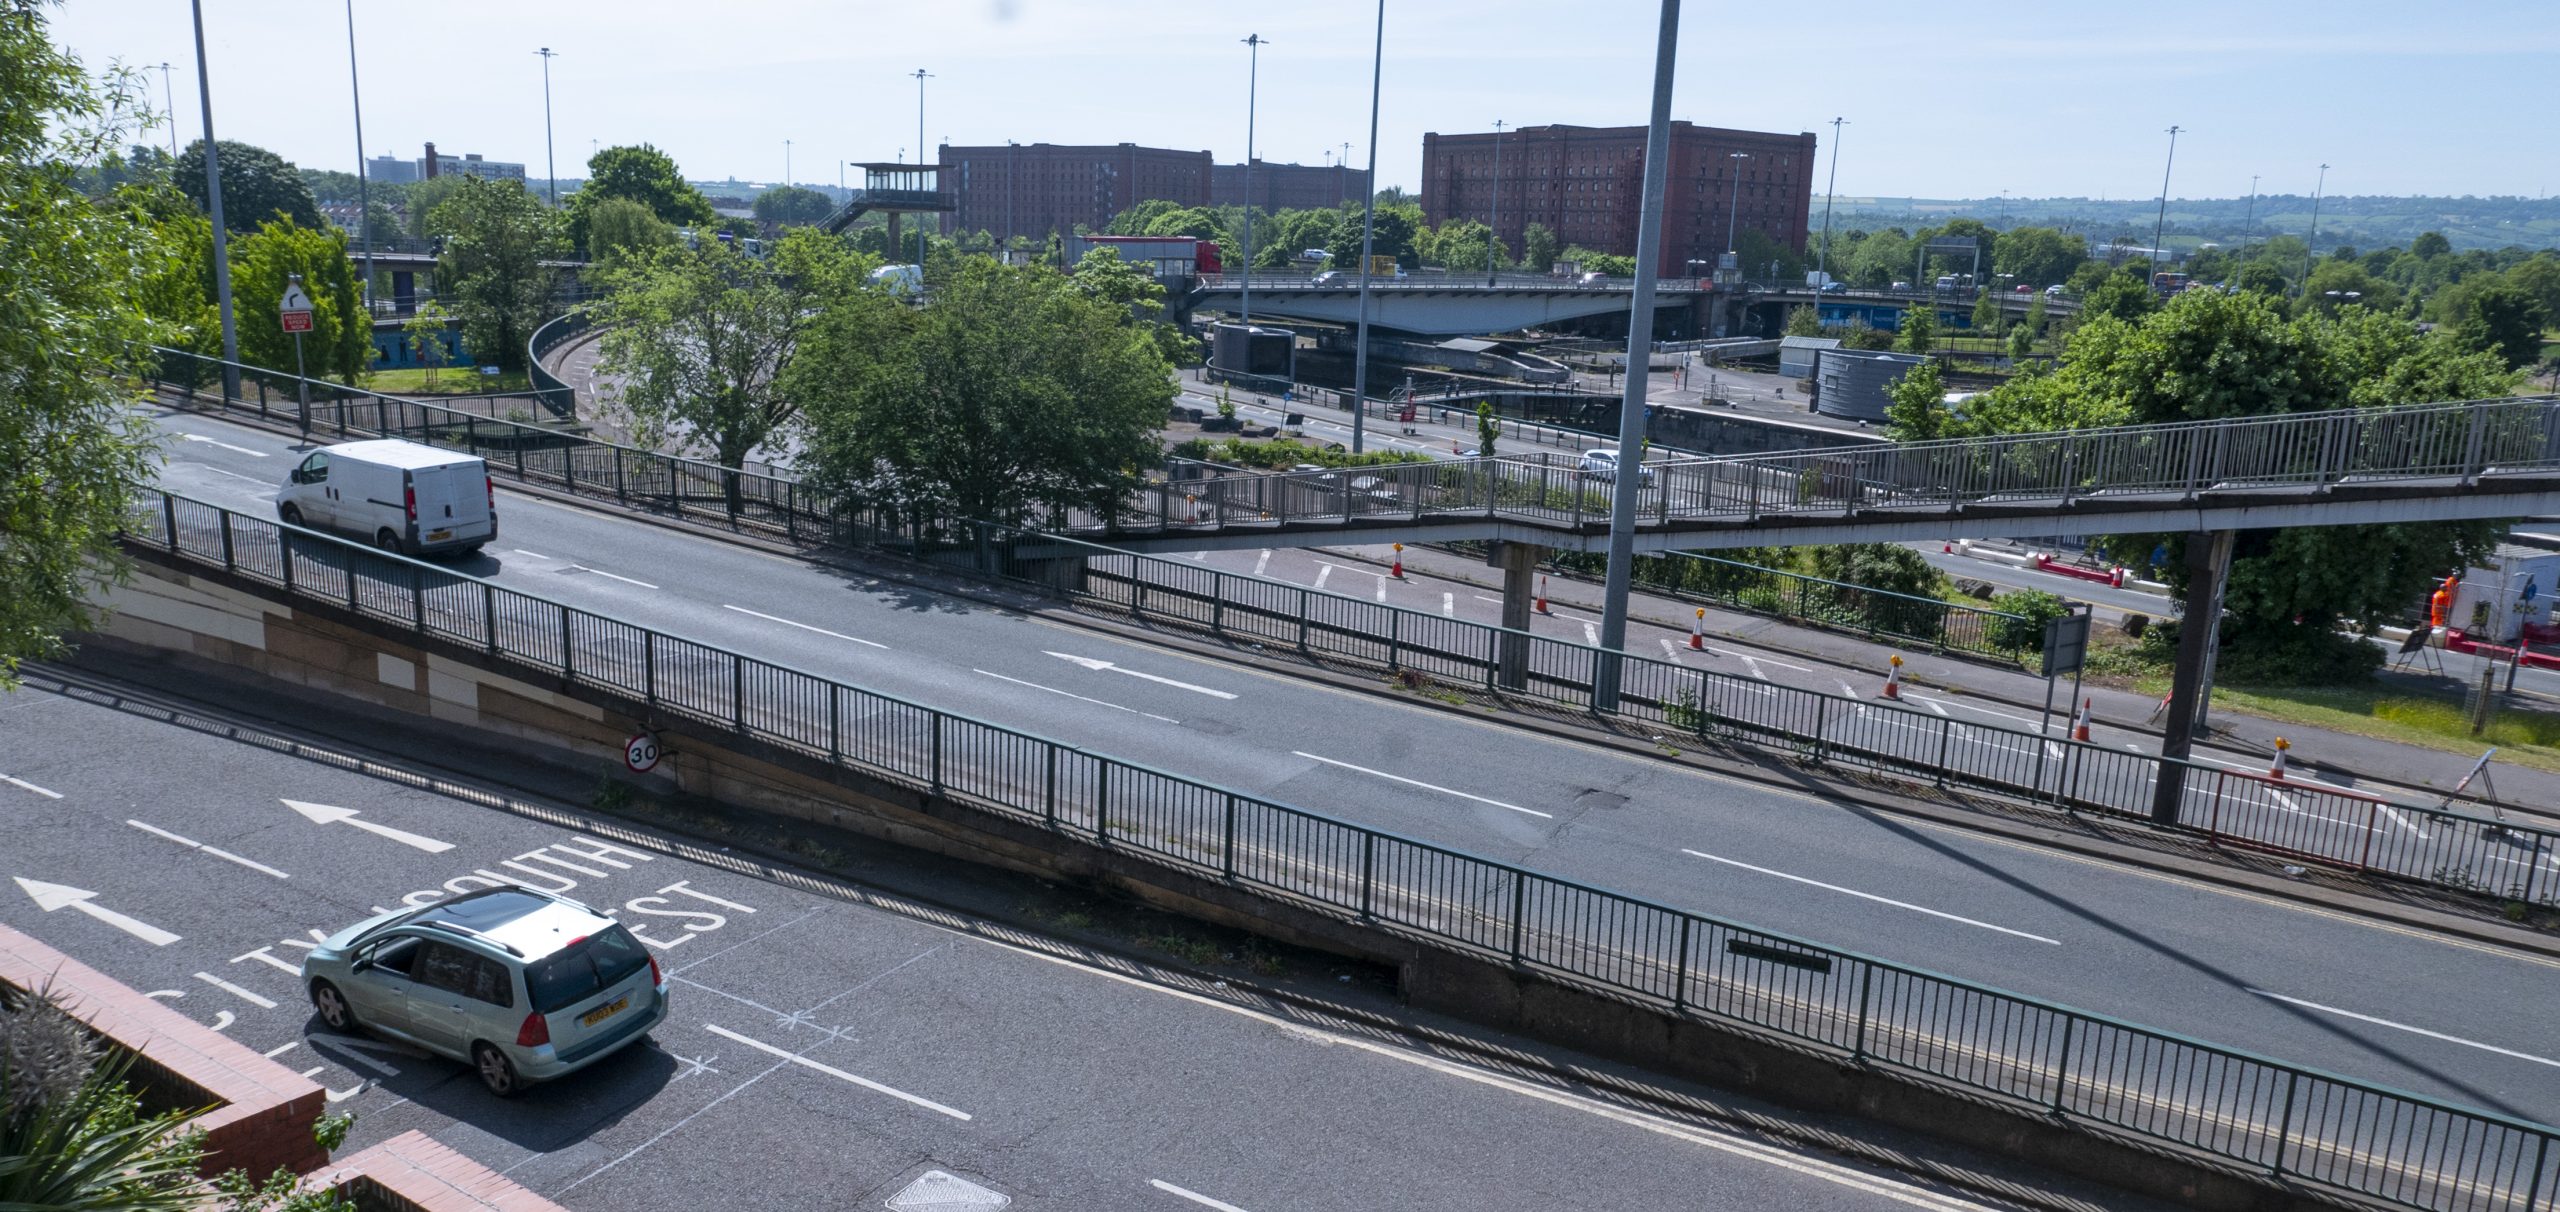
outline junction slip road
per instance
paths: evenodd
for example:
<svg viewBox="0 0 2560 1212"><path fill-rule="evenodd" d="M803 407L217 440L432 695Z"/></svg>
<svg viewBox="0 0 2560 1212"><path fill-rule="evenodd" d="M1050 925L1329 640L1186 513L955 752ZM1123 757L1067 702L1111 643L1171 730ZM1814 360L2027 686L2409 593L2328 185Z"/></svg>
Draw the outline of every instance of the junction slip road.
<svg viewBox="0 0 2560 1212"><path fill-rule="evenodd" d="M570 1208L879 1207L919 1184L950 1199L971 1185L1033 1208L1308 1210L1724 1206L1953 1212L1999 1207L1842 1162L1417 1050L1392 1035L1348 1034L1158 980L1140 965L1082 963L1075 949L973 934L950 914L586 818L563 806L195 706L171 720L148 694L79 676L66 686L39 669L27 687L0 697L0 813L11 841L0 855L0 918L323 1084L332 1109L357 1114L351 1148L416 1128ZM330 1034L313 1016L294 968L314 940L382 907L420 904L501 881L553 890L613 914L647 942L671 978L670 1015L644 1040L587 1069L500 1101L466 1067L364 1034Z"/></svg>
<svg viewBox="0 0 2560 1212"><path fill-rule="evenodd" d="M643 625L1358 822L1618 890L2413 1091L2551 1122L2560 1111L2560 1022L2537 1011L2560 966L2525 954L1916 822L1396 701L1131 643L1001 608L502 491L500 543L456 569ZM163 416L171 440L164 486L234 508L260 512L295 456L287 439L197 416Z"/></svg>

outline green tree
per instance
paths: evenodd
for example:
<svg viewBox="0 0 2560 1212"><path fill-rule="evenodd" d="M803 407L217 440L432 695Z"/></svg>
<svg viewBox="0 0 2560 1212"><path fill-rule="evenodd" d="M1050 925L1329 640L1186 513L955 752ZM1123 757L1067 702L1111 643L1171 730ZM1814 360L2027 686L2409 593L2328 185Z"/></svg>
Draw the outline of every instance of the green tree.
<svg viewBox="0 0 2560 1212"><path fill-rule="evenodd" d="M2083 322L2102 317L2130 321L2146 316L2158 308L2161 298L2148 282L2146 265L2134 261L2106 273L2090 288L2077 292L2082 300L2079 317Z"/></svg>
<svg viewBox="0 0 2560 1212"><path fill-rule="evenodd" d="M826 194L806 187L784 186L758 194L752 204L755 217L760 221L778 226L802 226L814 224L826 218L836 208Z"/></svg>
<svg viewBox="0 0 2560 1212"><path fill-rule="evenodd" d="M430 231L442 240L437 269L438 294L461 322L464 344L480 362L516 372L525 369L531 333L552 311L558 272L543 262L564 257L570 251L557 216L518 181L469 177L430 215Z"/></svg>
<svg viewBox="0 0 2560 1212"><path fill-rule="evenodd" d="M566 203L568 235L575 248L588 250L593 209L599 203L618 197L644 204L661 221L678 227L709 227L718 219L708 200L684 180L675 162L663 152L646 143L602 149L588 160L589 179Z"/></svg>
<svg viewBox="0 0 2560 1212"><path fill-rule="evenodd" d="M0 688L13 687L20 661L59 652L62 636L91 626L90 591L121 574L114 534L124 525L131 486L149 481L156 465L150 429L130 411L141 400L134 383L148 370L147 342L181 335L136 297L137 283L184 277L172 268L178 250L145 221L100 210L82 194L74 165L98 161L140 123L142 84L130 71L116 70L94 83L81 64L49 43L41 3L0 0L0 570Z"/></svg>
<svg viewBox="0 0 2560 1212"><path fill-rule="evenodd" d="M1790 309L1784 335L1796 337L1819 337L1823 331L1817 308L1809 305L1801 305Z"/></svg>
<svg viewBox="0 0 2560 1212"><path fill-rule="evenodd" d="M2020 282L2039 287L2065 283L2086 259L2086 245L2084 241L2052 228L2031 226L2013 228L2001 233L1991 261L1995 273L2009 275Z"/></svg>
<svg viewBox="0 0 2560 1212"><path fill-rule="evenodd" d="M2426 231L2413 238L2409 247L2410 254L2422 260L2428 260L2448 255L2453 250L2450 241L2442 232Z"/></svg>
<svg viewBox="0 0 2560 1212"><path fill-rule="evenodd" d="M1928 360L1910 369L1890 388L1886 415L1889 436L1897 441L1929 441L1949 436L1948 414L1944 404L1945 390L1941 371L1935 360Z"/></svg>
<svg viewBox="0 0 2560 1212"><path fill-rule="evenodd" d="M218 144L225 225L233 233L251 232L280 217L298 228L315 229L324 226L314 195L295 167L272 152L257 146L225 140ZM172 169L173 181L202 212L210 213L206 184L204 143L199 138L179 156Z"/></svg>
<svg viewBox="0 0 2560 1212"><path fill-rule="evenodd" d="M300 338L302 374L313 379L334 378L353 387L372 367L371 316L360 291L345 232L334 227L316 230L274 221L230 243L230 256L241 360L247 363L292 372L297 364L295 337L282 332L277 318L288 281L296 275L313 305L312 329Z"/></svg>
<svg viewBox="0 0 2560 1212"><path fill-rule="evenodd" d="M1150 272L1121 260L1116 249L1105 247L1091 251L1068 276L1072 286L1086 297L1123 308L1131 324L1147 332L1169 364L1182 365L1198 359L1197 344L1164 318L1165 287Z"/></svg>
<svg viewBox="0 0 2560 1212"><path fill-rule="evenodd" d="M595 204L589 212L589 248L591 257L600 264L608 264L633 254L670 246L675 242L674 230L642 204L628 199L614 198Z"/></svg>
<svg viewBox="0 0 2560 1212"><path fill-rule="evenodd" d="M2008 351L2013 363L2032 357L2037 337L2038 325L2031 323L2022 323L2008 333ZM2036 304L2031 304L2031 319L2036 318L2033 314L2039 307L2041 301L2040 296Z"/></svg>
<svg viewBox="0 0 2560 1212"><path fill-rule="evenodd" d="M434 301L429 300L419 305L414 315L402 327L402 338L413 358L425 371L423 376L426 388L432 390L436 383L440 369L450 361L450 348L447 343L448 326L452 316Z"/></svg>
<svg viewBox="0 0 2560 1212"><path fill-rule="evenodd" d="M1492 232L1486 224L1472 219L1453 219L1432 230L1420 243L1424 251L1423 260L1456 271L1479 271L1487 270Z"/></svg>
<svg viewBox="0 0 2560 1212"><path fill-rule="evenodd" d="M1502 432L1502 423L1491 401L1480 401L1475 410L1478 441L1477 452L1480 457L1493 458L1496 453L1496 444Z"/></svg>
<svg viewBox="0 0 2560 1212"><path fill-rule="evenodd" d="M1614 254L1572 245L1563 251L1562 259L1575 262L1584 273L1596 272L1611 277L1631 277L1634 273L1634 258L1628 255Z"/></svg>
<svg viewBox="0 0 2560 1212"><path fill-rule="evenodd" d="M432 237L431 218L434 209L450 198L468 178L462 175L450 174L418 182L410 186L405 203L408 222L408 233L412 238L424 240Z"/></svg>
<svg viewBox="0 0 2560 1212"><path fill-rule="evenodd" d="M2466 291L2453 327L2453 338L2464 348L2494 354L2509 368L2531 366L2539 357L2542 330L2548 320L2539 302L2523 288L2499 278Z"/></svg>
<svg viewBox="0 0 2560 1212"><path fill-rule="evenodd" d="M723 468L740 468L762 447L796 438L808 379L791 374L804 342L832 309L891 307L883 293L864 289L872 262L833 238L805 227L787 234L768 258L749 258L729 244L705 240L698 248L667 247L636 254L599 274L607 294L594 308L594 321L603 331L603 367L624 381L612 404L644 445L705 457ZM735 475L725 485L733 511L741 499Z"/></svg>
<svg viewBox="0 0 2560 1212"><path fill-rule="evenodd" d="M1976 302L1969 317L1972 329L1978 334L1997 335L2005 315L1998 292L1988 289L1978 291Z"/></svg>
<svg viewBox="0 0 2560 1212"><path fill-rule="evenodd" d="M1916 303L1903 309L1900 323L1896 331L1895 348L1905 353L1928 354L1935 337L1936 314L1933 306L1923 303Z"/></svg>
<svg viewBox="0 0 2560 1212"><path fill-rule="evenodd" d="M1157 435L1176 395L1170 367L1148 335L1131 325L1126 307L1090 296L1053 271L972 258L940 285L931 307L845 306L830 308L808 352L790 377L808 393L810 466L817 481L848 499L895 510L921 521L937 515L1018 525L1070 508L1116 513L1143 468L1162 457Z"/></svg>
<svg viewBox="0 0 2560 1212"><path fill-rule="evenodd" d="M1554 232L1541 223L1531 222L1523 228L1521 264L1532 272L1543 273L1551 270L1560 253L1560 243Z"/></svg>

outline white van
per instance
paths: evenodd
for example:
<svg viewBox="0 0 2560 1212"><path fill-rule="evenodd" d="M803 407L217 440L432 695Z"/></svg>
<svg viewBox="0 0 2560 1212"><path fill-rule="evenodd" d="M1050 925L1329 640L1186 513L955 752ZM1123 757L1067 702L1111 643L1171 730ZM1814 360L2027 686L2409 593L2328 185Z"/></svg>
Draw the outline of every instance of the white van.
<svg viewBox="0 0 2560 1212"><path fill-rule="evenodd" d="M275 498L279 518L287 524L340 532L407 555L449 550L474 553L497 536L493 484L482 458L395 439L339 443L312 451L293 471Z"/></svg>

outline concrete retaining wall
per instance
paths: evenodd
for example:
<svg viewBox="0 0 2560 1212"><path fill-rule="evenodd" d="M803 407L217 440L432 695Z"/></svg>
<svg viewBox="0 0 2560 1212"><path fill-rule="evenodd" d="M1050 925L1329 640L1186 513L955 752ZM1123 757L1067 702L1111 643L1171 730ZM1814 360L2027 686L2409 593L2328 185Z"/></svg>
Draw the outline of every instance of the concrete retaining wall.
<svg viewBox="0 0 2560 1212"><path fill-rule="evenodd" d="M389 625L299 603L282 605L264 587L224 585L141 551L139 575L113 594L105 640L296 683L326 696L325 711L428 716L491 743L599 774L618 773L623 738L645 725L659 733L667 756L651 777L727 805L1040 876L1108 888L1170 911L1304 946L1398 967L1412 1004L1573 1048L1811 1109L1861 1115L1974 1148L2208 1209L2256 1212L2337 1205L2180 1151L2139 1148L2025 1106L1957 1093L1834 1053L1569 984L1556 977L1309 907L898 784L835 768L798 752L689 721L651 717L646 707L595 688L497 666L466 645L420 645Z"/></svg>

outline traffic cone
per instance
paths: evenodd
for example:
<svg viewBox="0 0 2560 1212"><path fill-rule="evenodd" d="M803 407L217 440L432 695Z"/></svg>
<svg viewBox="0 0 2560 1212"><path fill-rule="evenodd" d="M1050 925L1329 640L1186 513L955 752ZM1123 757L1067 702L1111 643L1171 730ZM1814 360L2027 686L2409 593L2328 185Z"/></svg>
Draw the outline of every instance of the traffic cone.
<svg viewBox="0 0 2560 1212"><path fill-rule="evenodd" d="M2286 738L2278 737L2273 740L2274 752L2268 777L2277 780L2285 779L2288 766L2288 752L2290 745Z"/></svg>
<svg viewBox="0 0 2560 1212"><path fill-rule="evenodd" d="M1404 571L1401 558L1402 543L1393 544L1394 554L1390 575L1394 579L1404 579Z"/></svg>
<svg viewBox="0 0 2560 1212"><path fill-rule="evenodd" d="M2083 743L2091 741L2091 700L2084 697L2084 702L2073 723L2071 739Z"/></svg>
<svg viewBox="0 0 2560 1212"><path fill-rule="evenodd" d="M1890 670L1881 696L1889 700L1900 701L1901 668L1904 660L1896 653L1890 659Z"/></svg>
<svg viewBox="0 0 2560 1212"><path fill-rule="evenodd" d="M2122 588L2125 578L2125 570L2122 565L2112 566L2110 573L2110 586L2116 588Z"/></svg>
<svg viewBox="0 0 2560 1212"><path fill-rule="evenodd" d="M1195 524L1199 522L1196 494L1186 494L1186 523Z"/></svg>
<svg viewBox="0 0 2560 1212"><path fill-rule="evenodd" d="M1534 611L1539 614L1550 614L1547 595L1547 575L1541 574L1538 580L1538 586L1534 601Z"/></svg>
<svg viewBox="0 0 2560 1212"><path fill-rule="evenodd" d="M1954 549L1952 540L1947 540L1942 542L1942 554L1954 554Z"/></svg>
<svg viewBox="0 0 2560 1212"><path fill-rule="evenodd" d="M1689 638L1689 649L1696 651L1705 651L1705 647L1703 640L1703 622L1704 612L1703 608L1697 608L1695 614Z"/></svg>

